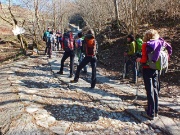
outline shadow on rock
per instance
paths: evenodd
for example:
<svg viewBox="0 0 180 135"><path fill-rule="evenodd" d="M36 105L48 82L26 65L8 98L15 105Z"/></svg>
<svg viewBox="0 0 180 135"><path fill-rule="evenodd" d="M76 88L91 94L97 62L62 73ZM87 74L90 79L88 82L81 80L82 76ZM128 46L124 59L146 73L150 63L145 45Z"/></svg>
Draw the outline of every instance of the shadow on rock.
<svg viewBox="0 0 180 135"><path fill-rule="evenodd" d="M63 120L73 122L89 122L98 121L100 117L108 118L113 119L114 119L126 122L134 122L135 120L123 112L118 112L120 111L114 112L102 110L98 108L84 106L78 105L72 104L74 105L62 104L60 105L48 105L44 107L47 111L51 113L52 116L56 118L56 120Z"/></svg>
<svg viewBox="0 0 180 135"><path fill-rule="evenodd" d="M24 86L28 88L37 88L41 89L53 87L54 88L59 88L59 84L55 83L43 82L38 82L30 80L21 80L22 83L23 81L22 86Z"/></svg>

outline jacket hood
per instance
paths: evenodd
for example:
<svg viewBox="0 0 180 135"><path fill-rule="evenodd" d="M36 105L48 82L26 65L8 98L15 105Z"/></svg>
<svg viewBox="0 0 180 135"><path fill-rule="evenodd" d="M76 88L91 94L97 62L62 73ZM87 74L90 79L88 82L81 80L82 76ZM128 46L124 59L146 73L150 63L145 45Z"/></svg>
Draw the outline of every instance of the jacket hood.
<svg viewBox="0 0 180 135"><path fill-rule="evenodd" d="M85 37L85 38L90 39L96 38L91 34L87 34Z"/></svg>
<svg viewBox="0 0 180 135"><path fill-rule="evenodd" d="M152 58L152 61L156 62L158 60L160 52L162 47L165 47L167 50L169 55L173 54L172 53L172 47L168 43L163 40L165 39L160 38L157 40L151 40L147 42L147 53L149 53L153 51L154 51L154 54Z"/></svg>
<svg viewBox="0 0 180 135"><path fill-rule="evenodd" d="M151 39L151 40L147 42L148 48L147 52L148 50L148 52L155 51L157 47L162 46L163 46L164 42L165 41L161 38L157 39Z"/></svg>

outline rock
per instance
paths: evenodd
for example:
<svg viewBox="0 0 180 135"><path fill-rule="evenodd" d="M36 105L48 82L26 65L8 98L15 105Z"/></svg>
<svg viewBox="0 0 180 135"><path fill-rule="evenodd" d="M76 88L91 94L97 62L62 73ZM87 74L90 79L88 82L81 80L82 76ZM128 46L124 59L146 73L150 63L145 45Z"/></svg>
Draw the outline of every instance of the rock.
<svg viewBox="0 0 180 135"><path fill-rule="evenodd" d="M38 120L37 119L36 124L42 127L46 128L50 127L48 125L48 123L45 118L44 120L40 119L42 120Z"/></svg>
<svg viewBox="0 0 180 135"><path fill-rule="evenodd" d="M35 107L30 106L26 108L26 112L30 113L31 114L37 111L38 109L39 108Z"/></svg>
<svg viewBox="0 0 180 135"><path fill-rule="evenodd" d="M72 132L67 134L68 135L85 135L81 132L75 131Z"/></svg>
<svg viewBox="0 0 180 135"><path fill-rule="evenodd" d="M55 123L56 119L54 117L50 116L48 117L46 118L48 119L46 119L48 123L49 126Z"/></svg>
<svg viewBox="0 0 180 135"><path fill-rule="evenodd" d="M57 134L64 135L65 135L68 128L69 128L69 124L67 123L63 123L63 122L59 124L58 124L55 126L50 127L49 129L53 132Z"/></svg>
<svg viewBox="0 0 180 135"><path fill-rule="evenodd" d="M36 120L38 120L43 119L48 117L48 114L36 113L33 115Z"/></svg>
<svg viewBox="0 0 180 135"><path fill-rule="evenodd" d="M162 132L158 129L155 129L155 133L160 133Z"/></svg>

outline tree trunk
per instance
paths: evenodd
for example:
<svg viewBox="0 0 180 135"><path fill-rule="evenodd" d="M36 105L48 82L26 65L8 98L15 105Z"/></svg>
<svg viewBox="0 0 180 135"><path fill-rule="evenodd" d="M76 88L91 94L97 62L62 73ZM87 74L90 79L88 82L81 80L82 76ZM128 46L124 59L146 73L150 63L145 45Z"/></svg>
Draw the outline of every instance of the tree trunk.
<svg viewBox="0 0 180 135"><path fill-rule="evenodd" d="M52 1L53 3L53 28L56 29L57 29L56 22L56 5L54 0Z"/></svg>
<svg viewBox="0 0 180 135"><path fill-rule="evenodd" d="M119 17L118 6L117 0L114 0L115 12L116 21L119 21Z"/></svg>

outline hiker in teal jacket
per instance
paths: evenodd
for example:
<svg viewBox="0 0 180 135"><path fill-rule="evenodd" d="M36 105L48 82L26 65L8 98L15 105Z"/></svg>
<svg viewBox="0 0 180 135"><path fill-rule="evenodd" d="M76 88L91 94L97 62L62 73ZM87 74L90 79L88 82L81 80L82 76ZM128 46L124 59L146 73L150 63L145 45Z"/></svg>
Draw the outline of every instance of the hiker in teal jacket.
<svg viewBox="0 0 180 135"><path fill-rule="evenodd" d="M50 27L49 29L48 27L46 32L44 32L43 39L46 43L45 55L46 54L48 54L50 58L50 55L51 44L50 35Z"/></svg>

